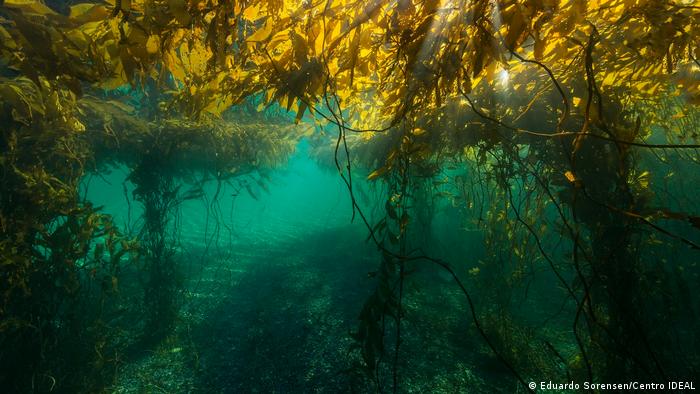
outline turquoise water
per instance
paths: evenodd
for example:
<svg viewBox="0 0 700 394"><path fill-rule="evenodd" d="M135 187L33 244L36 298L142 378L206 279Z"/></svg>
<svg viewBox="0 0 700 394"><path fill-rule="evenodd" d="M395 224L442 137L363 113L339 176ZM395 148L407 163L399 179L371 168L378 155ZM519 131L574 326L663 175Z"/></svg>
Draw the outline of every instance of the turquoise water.
<svg viewBox="0 0 700 394"><path fill-rule="evenodd" d="M235 246L246 245L265 248L283 243L303 240L306 234L341 227L363 231L361 222L349 223L352 216L349 193L333 168L323 168L310 157L307 143L302 142L286 166L279 169L269 169L245 175L220 185L213 181L202 182L198 179L194 186L182 185L183 190L201 186L204 192L203 199L187 200L179 206L176 230L180 232L182 243L195 245L220 244L225 241L233 241ZM90 177L87 186L87 199L96 205L104 207L103 212L110 214L115 222L127 228L136 228L142 212L139 205L130 197L134 186L126 180L128 169L117 167L107 177ZM219 226L218 236L213 236Z"/></svg>
<svg viewBox="0 0 700 394"><path fill-rule="evenodd" d="M359 309L375 288L375 274L381 255L374 244L367 241L367 228L357 215L353 221L350 196L335 167L310 155L309 143L302 141L286 166L245 175L219 187L215 181L202 184L204 198L182 202L170 227L177 262L183 279L179 312L174 334L146 354L137 352L121 365L112 392L303 392L372 391L372 385L360 368L351 333L357 329ZM471 371L480 361L474 356L485 352L474 340L474 333L468 322L463 299L447 274L418 266L406 286L412 296L406 300L406 336L401 363L403 380L410 391L423 392L429 389L457 390L461 387L482 387L484 382ZM111 216L123 229L141 229L141 206L131 198L133 187L126 179L126 168L114 168L107 176L85 179L86 198ZM447 234L438 241L433 250L446 256L465 255L474 263L483 255L483 238L477 230L465 228L450 206L436 211L432 227ZM355 194L371 222L383 213L384 193L380 185L359 179L354 182ZM379 371L389 380L391 371L383 366ZM503 374L502 368L491 360L496 374ZM140 281L129 276L128 262L124 280Z"/></svg>
<svg viewBox="0 0 700 394"><path fill-rule="evenodd" d="M129 178L134 169L120 166L86 176L81 186L82 198L112 219L117 229L139 247L121 256L107 276L84 271L85 293L101 304L74 308L89 312L90 324L81 328L80 335L94 334L94 349L76 344L77 355L87 354L91 369L103 374L91 379L110 393L278 393L393 392L418 393L467 393L518 392L522 387L501 357L505 357L527 379L566 379L573 373L583 382L585 371L571 324L579 312L568 291L586 291L562 227L554 205L529 197L525 178L512 181L507 193L488 188L494 181L470 182L474 169L469 164L453 163L429 178L413 177L407 206L411 216L405 238L409 248L401 272L368 236L368 228L392 216L390 182L365 180L370 169L357 165L353 172L353 194L368 223L352 208L351 195L332 161L308 140L301 140L287 161L217 182L203 173L180 173L156 195L156 205L148 205ZM654 249L659 241L639 247L639 280L615 286L646 286L648 298L648 327L660 327L653 319L662 319L677 332L670 343L654 329L652 340L671 349L664 358L693 343L696 265L683 254ZM541 239L515 226L518 213L541 204L541 212L528 214ZM108 257L102 245L110 240L101 236L90 244L87 256ZM169 173L162 170L139 186L163 184ZM674 358L666 362L682 371L692 370L693 363ZM694 239L690 224L677 223L678 233ZM681 192L678 208L691 205L694 197ZM382 244L398 251L403 246L385 237ZM401 308L396 310L388 293L401 296ZM52 381L46 373L40 383L48 392ZM628 308L616 313L632 322ZM628 266L604 265L596 269L623 269ZM596 368L608 356L597 353ZM617 229L613 224L606 234L612 237ZM368 360L378 362L377 368L368 368ZM65 369L82 375L73 365ZM396 328L400 309L400 334ZM84 341L81 335L67 340Z"/></svg>

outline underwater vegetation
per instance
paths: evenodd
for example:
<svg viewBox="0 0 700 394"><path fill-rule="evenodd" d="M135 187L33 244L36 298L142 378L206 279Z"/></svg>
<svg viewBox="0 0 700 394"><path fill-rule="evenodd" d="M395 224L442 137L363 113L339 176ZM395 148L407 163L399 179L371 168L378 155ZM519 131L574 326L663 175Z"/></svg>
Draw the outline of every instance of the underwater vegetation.
<svg viewBox="0 0 700 394"><path fill-rule="evenodd" d="M560 391L606 391L603 385L631 382L663 384L662 390L682 391L700 375L700 195L700 3L696 0L107 0L81 3L63 0L0 0L0 393L177 392L536 392L547 382ZM575 389L557 385L571 382L588 388Z"/></svg>

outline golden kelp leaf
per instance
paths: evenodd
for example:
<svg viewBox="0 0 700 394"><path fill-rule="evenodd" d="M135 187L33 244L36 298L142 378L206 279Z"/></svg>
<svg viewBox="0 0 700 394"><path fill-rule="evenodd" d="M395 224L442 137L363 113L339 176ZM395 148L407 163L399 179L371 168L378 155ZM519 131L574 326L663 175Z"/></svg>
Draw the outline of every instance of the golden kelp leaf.
<svg viewBox="0 0 700 394"><path fill-rule="evenodd" d="M422 128L417 127L412 130L412 134L416 136L419 136L427 132L426 131L426 130Z"/></svg>
<svg viewBox="0 0 700 394"><path fill-rule="evenodd" d="M275 50L275 52L280 52L280 56L272 56L279 60L283 51L287 48L291 48L291 44L289 39L291 30L289 29L284 29L284 30L277 32L273 34L271 39L270 39L268 47Z"/></svg>
<svg viewBox="0 0 700 394"><path fill-rule="evenodd" d="M543 55L546 44L546 40L539 38L540 37L536 35L534 45L533 51L534 49L534 54L535 60L540 61L542 60Z"/></svg>
<svg viewBox="0 0 700 394"><path fill-rule="evenodd" d="M299 34L293 31L292 36L292 42L294 51L294 55L296 63L301 66L306 63L307 59L308 52L308 48L307 41Z"/></svg>
<svg viewBox="0 0 700 394"><path fill-rule="evenodd" d="M206 46L203 41L195 40L190 42L185 42L180 49L180 57L182 62L189 74L201 75L206 71L208 62L212 55L210 48Z"/></svg>
<svg viewBox="0 0 700 394"><path fill-rule="evenodd" d="M160 45L160 40L159 36L155 35L150 35L146 43L146 47L147 53L151 54L155 54L159 51Z"/></svg>
<svg viewBox="0 0 700 394"><path fill-rule="evenodd" d="M553 55L559 55L566 50L565 49L562 44L561 40L555 39L546 43L542 51L542 57L547 58Z"/></svg>
<svg viewBox="0 0 700 394"><path fill-rule="evenodd" d="M65 36L69 41L71 45L66 47L66 52L67 52L75 56L80 56L82 50L88 47L89 44L88 39L89 37L80 30L76 29L75 30L71 30L65 33Z"/></svg>
<svg viewBox="0 0 700 394"><path fill-rule="evenodd" d="M168 70L177 81L184 81L186 74L184 67L182 67L182 64L177 57L174 51L170 52L167 52L164 57L165 62Z"/></svg>
<svg viewBox="0 0 700 394"><path fill-rule="evenodd" d="M17 6L28 5L42 2L35 0L5 0L3 4L3 5L11 7L12 6Z"/></svg>
<svg viewBox="0 0 700 394"><path fill-rule="evenodd" d="M107 90L114 90L120 87L125 85L128 81L126 78L126 74L123 67L122 62L115 62L112 76L100 82L99 86Z"/></svg>
<svg viewBox="0 0 700 394"><path fill-rule="evenodd" d="M4 46L8 48L9 49L14 49L16 48L16 44L13 39L12 37L6 29L0 25L0 38Z"/></svg>
<svg viewBox="0 0 700 394"><path fill-rule="evenodd" d="M78 120L79 119L71 118L68 122L68 126L74 131L80 133L85 131L86 129L85 125Z"/></svg>
<svg viewBox="0 0 700 394"><path fill-rule="evenodd" d="M374 171L368 175L367 180L373 180L379 177L388 172L389 168L386 166L384 166Z"/></svg>
<svg viewBox="0 0 700 394"><path fill-rule="evenodd" d="M131 10L131 0L121 0L119 3L120 6L122 11L126 13L130 12Z"/></svg>
<svg viewBox="0 0 700 394"><path fill-rule="evenodd" d="M649 184L650 177L650 173L649 171L645 171L643 172L637 176L637 183L643 188L648 188Z"/></svg>
<svg viewBox="0 0 700 394"><path fill-rule="evenodd" d="M682 108L679 107L676 112L671 118L674 119L679 119L683 118L687 116L684 112Z"/></svg>
<svg viewBox="0 0 700 394"><path fill-rule="evenodd" d="M505 41L508 48L514 48L518 43L521 38L527 27L527 22L522 13L512 4L509 8L513 8L514 11L509 15L510 17L508 21L509 22L508 31L505 37Z"/></svg>
<svg viewBox="0 0 700 394"><path fill-rule="evenodd" d="M83 3L79 4L70 6L70 8L69 17L74 18L78 17L84 14L96 5L88 3L87 3Z"/></svg>
<svg viewBox="0 0 700 394"><path fill-rule="evenodd" d="M564 174L568 181L572 183L574 183L576 180L576 178L574 174L570 171L566 171Z"/></svg>
<svg viewBox="0 0 700 394"><path fill-rule="evenodd" d="M259 42L264 41L269 38L272 32L273 22L269 18L262 28L256 31L245 40L251 42Z"/></svg>
<svg viewBox="0 0 700 394"><path fill-rule="evenodd" d="M3 4L5 7L12 8L20 9L28 14L45 15L55 15L56 13L52 9L48 7L42 2L38 0L5 0Z"/></svg>
<svg viewBox="0 0 700 394"><path fill-rule="evenodd" d="M260 18L261 17L260 12L260 5L259 3L248 7L243 11L243 18L244 18L250 21L255 21L255 20Z"/></svg>
<svg viewBox="0 0 700 394"><path fill-rule="evenodd" d="M324 29L321 28L314 41L314 53L318 56L320 56L323 52L324 45L327 45L326 39L326 35Z"/></svg>
<svg viewBox="0 0 700 394"><path fill-rule="evenodd" d="M99 4L86 3L76 4L77 5L70 6L70 10L69 17L79 23L84 23L98 21L102 21L108 17L110 13L106 7Z"/></svg>
<svg viewBox="0 0 700 394"><path fill-rule="evenodd" d="M606 74L602 82L602 86L611 86L615 84L617 78L617 74L615 73L608 73L610 74Z"/></svg>
<svg viewBox="0 0 700 394"><path fill-rule="evenodd" d="M128 53L131 55L129 59L126 60L125 65L125 70L128 66L132 65L128 63L137 63L138 60L142 61L148 58L148 53L146 49L146 44L148 37L145 32L140 29L132 28L127 32L128 38ZM124 63L124 59L122 56L122 60Z"/></svg>

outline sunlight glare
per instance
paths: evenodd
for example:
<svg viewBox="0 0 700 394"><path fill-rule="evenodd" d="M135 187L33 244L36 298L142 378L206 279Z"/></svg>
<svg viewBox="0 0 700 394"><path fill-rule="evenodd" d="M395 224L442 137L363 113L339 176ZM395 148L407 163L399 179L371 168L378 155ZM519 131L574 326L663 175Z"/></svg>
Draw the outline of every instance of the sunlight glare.
<svg viewBox="0 0 700 394"><path fill-rule="evenodd" d="M509 71L507 69L503 69L498 73L499 80L501 83L501 84L505 86L508 85L508 84L510 77Z"/></svg>

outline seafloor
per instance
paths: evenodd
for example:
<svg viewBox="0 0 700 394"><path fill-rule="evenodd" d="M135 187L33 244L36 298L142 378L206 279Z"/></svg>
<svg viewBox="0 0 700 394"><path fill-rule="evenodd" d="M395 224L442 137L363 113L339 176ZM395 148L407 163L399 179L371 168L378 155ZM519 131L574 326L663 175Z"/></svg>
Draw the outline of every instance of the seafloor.
<svg viewBox="0 0 700 394"><path fill-rule="evenodd" d="M375 284L371 277L380 255L367 238L367 229L358 221L351 222L350 198L336 174L315 164L301 149L285 169L266 175L266 191L254 194L226 190L216 203L218 216L214 212L211 202L194 201L183 205L177 218L176 253L184 284L175 332L153 350L143 351L138 345L118 363L117 379L108 390L117 393L254 392L276 393L293 392L364 392L374 387L356 366L361 364L350 333L356 329L359 310ZM419 272L407 280L401 351L398 368L402 392L509 392L515 389L512 379L478 337L469 320L463 296L448 277L429 272ZM87 186L88 198L127 227L136 215L123 193L124 171L117 168L106 178L92 178ZM122 293L129 294L128 267L122 280ZM389 383L391 371L386 366L378 370ZM139 299L122 298L126 310ZM125 331L124 342L134 340ZM497 384L485 384L485 377Z"/></svg>

